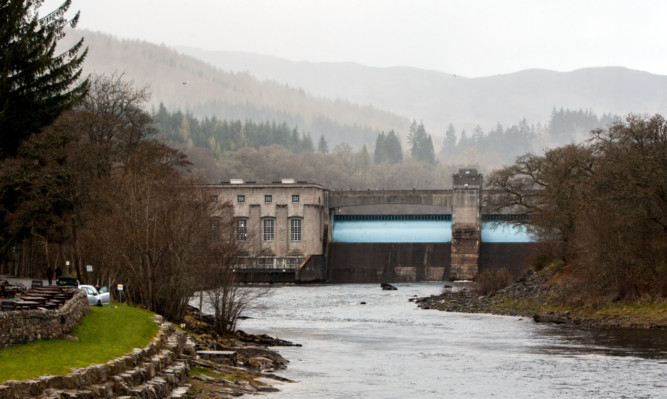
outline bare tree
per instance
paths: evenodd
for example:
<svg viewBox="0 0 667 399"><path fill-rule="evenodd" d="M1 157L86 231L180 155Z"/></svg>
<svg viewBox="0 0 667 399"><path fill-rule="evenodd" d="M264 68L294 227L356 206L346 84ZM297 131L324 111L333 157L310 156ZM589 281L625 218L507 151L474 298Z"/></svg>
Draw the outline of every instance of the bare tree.
<svg viewBox="0 0 667 399"><path fill-rule="evenodd" d="M221 335L233 334L236 329L237 322L243 313L257 306L257 300L266 294L267 290L262 288L242 286L239 282L235 268L240 266L241 261L240 256L246 252L246 243L250 241L244 231L244 238L238 235L236 221L233 217L231 204L226 202L220 203L213 202L210 207L209 238L207 249L208 262L204 270L199 274L201 277L199 289L205 290L205 296L213 310L214 328L217 333Z"/></svg>
<svg viewBox="0 0 667 399"><path fill-rule="evenodd" d="M621 298L640 298L647 295L661 297L667 294L667 122L659 114L654 117L631 115L625 121L615 123L606 130L595 130L592 141L597 159L594 177L588 187L590 202L584 211L578 227L578 256L581 265L586 267L589 276L607 282L596 287L600 291Z"/></svg>
<svg viewBox="0 0 667 399"><path fill-rule="evenodd" d="M493 192L486 204L486 212L491 213L509 209L514 213L526 217L514 219L516 223L524 224L538 240L551 244L545 247L551 257L566 260L570 255L572 239L579 210L587 199L585 193L595 162L592 150L588 146L576 145L567 146L546 151L544 156L529 154L517 158L515 164L492 173L487 182Z"/></svg>
<svg viewBox="0 0 667 399"><path fill-rule="evenodd" d="M651 117L631 115L624 121L616 122L607 129L593 131L593 138L585 145L572 145L547 151L544 156L526 155L518 158L515 164L495 172L488 180L495 193L487 205L487 212L507 209L528 216L518 223L525 223L541 242L547 243L552 258L566 260L584 285L582 295L622 299L661 298L667 294L667 122L659 115Z"/></svg>

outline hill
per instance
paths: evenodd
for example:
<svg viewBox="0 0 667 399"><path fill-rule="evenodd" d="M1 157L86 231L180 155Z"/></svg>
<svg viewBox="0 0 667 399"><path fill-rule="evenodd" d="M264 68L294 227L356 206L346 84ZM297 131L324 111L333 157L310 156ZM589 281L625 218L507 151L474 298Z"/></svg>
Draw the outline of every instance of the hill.
<svg viewBox="0 0 667 399"><path fill-rule="evenodd" d="M407 130L410 122L407 118L383 111L371 106L360 106L344 100L332 100L314 96L300 89L272 81L261 81L245 72L230 72L164 46L136 40L120 40L110 35L82 30L73 30L59 43L64 49L83 35L89 52L84 65L84 73L124 73L126 77L140 86L149 85L152 92L151 108L157 109L160 101L169 109L182 109L200 117L215 116L219 119L287 122L291 126L310 132L314 142L323 134L332 146L344 141L354 145L373 142L378 131L394 129Z"/></svg>
<svg viewBox="0 0 667 399"><path fill-rule="evenodd" d="M181 52L233 71L243 71L262 79L269 79L303 89L317 96L340 98L359 104L371 104L375 107L423 121L428 129L441 136L451 122L457 130L465 129L469 132L478 124L485 131L494 127L499 122L506 127L525 118L529 124L547 122L553 108L589 109L598 114L659 113L667 109L667 77L620 67L587 68L569 72L560 72L532 69L509 74L477 78L470 78L439 72L406 67L374 68L352 63L326 63L294 62L274 57L235 52L215 52L178 46Z"/></svg>

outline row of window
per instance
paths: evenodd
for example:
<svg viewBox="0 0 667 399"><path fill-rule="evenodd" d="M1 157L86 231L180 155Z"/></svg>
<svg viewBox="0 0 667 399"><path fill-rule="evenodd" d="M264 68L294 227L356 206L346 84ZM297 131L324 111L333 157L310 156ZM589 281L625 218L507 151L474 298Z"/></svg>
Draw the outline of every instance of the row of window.
<svg viewBox="0 0 667 399"><path fill-rule="evenodd" d="M298 194L293 194L291 198L291 202L294 203L299 203L300 201L300 195ZM246 198L244 194L241 194L237 195L237 203L245 203ZM266 194L264 197L264 202L267 203L272 203L273 198L271 194ZM211 202L218 202L218 196L216 195L212 195L211 198Z"/></svg>
<svg viewBox="0 0 667 399"><path fill-rule="evenodd" d="M294 203L299 203L300 201L300 195L298 194L293 194L291 198L291 202ZM245 199L245 195L241 194L237 195L237 203L245 203L246 197ZM264 197L264 202L267 203L272 203L273 199L271 194L266 194Z"/></svg>
<svg viewBox="0 0 667 399"><path fill-rule="evenodd" d="M262 237L263 241L274 241L275 237L275 219L263 219L262 224ZM290 241L296 242L301 241L302 233L302 219L290 219ZM247 239L247 219L239 219L237 222L237 239L243 240Z"/></svg>

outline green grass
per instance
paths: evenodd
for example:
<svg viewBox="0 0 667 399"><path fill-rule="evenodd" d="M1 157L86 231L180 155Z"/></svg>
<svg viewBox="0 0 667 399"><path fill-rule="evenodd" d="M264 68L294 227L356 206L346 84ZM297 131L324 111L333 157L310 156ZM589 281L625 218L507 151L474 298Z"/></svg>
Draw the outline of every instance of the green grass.
<svg viewBox="0 0 667 399"><path fill-rule="evenodd" d="M580 317L592 321L617 320L622 325L642 327L663 327L667 326L667 300L654 301L656 302L646 302L637 304L620 302L608 305L595 307L591 306L584 306L574 307L561 304L547 304L526 300L521 301L513 300L508 300L503 302L498 305L498 310L518 309L523 310L528 316L528 310L534 314L544 314L548 312L557 312L562 313L569 312L572 317Z"/></svg>
<svg viewBox="0 0 667 399"><path fill-rule="evenodd" d="M151 321L155 314L148 311L127 306L116 308L107 308L91 307L89 312L73 330L71 335L79 338L78 341L59 339L42 340L0 349L0 382L11 380L22 380L43 375L63 375L69 373L72 368L80 368L99 363L103 363L131 352L135 348L144 348L156 335L159 327Z"/></svg>

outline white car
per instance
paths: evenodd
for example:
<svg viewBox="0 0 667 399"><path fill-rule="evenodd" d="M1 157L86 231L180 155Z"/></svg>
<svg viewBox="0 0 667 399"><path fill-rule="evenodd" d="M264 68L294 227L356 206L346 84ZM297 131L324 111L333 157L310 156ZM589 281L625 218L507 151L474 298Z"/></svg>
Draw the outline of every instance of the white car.
<svg viewBox="0 0 667 399"><path fill-rule="evenodd" d="M99 293L95 287L91 285L79 285L79 289L85 290L88 296L88 301L90 306L102 306L110 303L110 297L108 292Z"/></svg>

